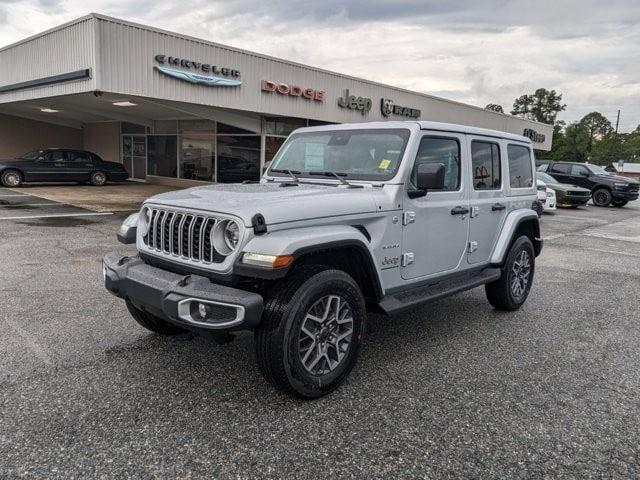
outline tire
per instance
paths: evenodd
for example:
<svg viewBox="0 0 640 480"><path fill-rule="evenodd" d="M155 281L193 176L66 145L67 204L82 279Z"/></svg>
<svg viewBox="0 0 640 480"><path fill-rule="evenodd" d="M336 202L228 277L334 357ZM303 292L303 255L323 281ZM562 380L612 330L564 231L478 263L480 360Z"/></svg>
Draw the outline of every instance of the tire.
<svg viewBox="0 0 640 480"><path fill-rule="evenodd" d="M0 177L0 180L3 186L9 188L19 187L22 184L23 180L22 174L16 170L5 170Z"/></svg>
<svg viewBox="0 0 640 480"><path fill-rule="evenodd" d="M604 188L599 188L594 191L592 196L592 200L595 206L602 207L607 207L612 201L612 194L608 189Z"/></svg>
<svg viewBox="0 0 640 480"><path fill-rule="evenodd" d="M136 322L146 329L157 334L165 336L169 336L181 334L187 331L162 319L138 308L128 300L126 300L126 305L129 312Z"/></svg>
<svg viewBox="0 0 640 480"><path fill-rule="evenodd" d="M621 208L627 205L628 201L624 200L612 200L612 204L614 207Z"/></svg>
<svg viewBox="0 0 640 480"><path fill-rule="evenodd" d="M490 304L498 310L507 311L513 311L519 309L526 300L528 296L533 281L535 269L535 255L533 245L530 239L525 236L520 236L513 243L510 249L505 262L502 268L502 274L500 279L485 285L485 290L487 298ZM515 280L515 275L519 275L519 281L516 288ZM525 261L528 261L528 269L526 266Z"/></svg>
<svg viewBox="0 0 640 480"><path fill-rule="evenodd" d="M364 298L356 282L346 272L322 267L306 267L274 286L272 295L267 295L261 324L255 332L254 339L258 367L268 382L281 391L305 399L318 398L331 392L343 382L356 363L365 332L366 314Z"/></svg>
<svg viewBox="0 0 640 480"><path fill-rule="evenodd" d="M108 178L106 173L101 171L95 171L91 173L90 177L90 181L91 185L96 186L104 186L107 182Z"/></svg>

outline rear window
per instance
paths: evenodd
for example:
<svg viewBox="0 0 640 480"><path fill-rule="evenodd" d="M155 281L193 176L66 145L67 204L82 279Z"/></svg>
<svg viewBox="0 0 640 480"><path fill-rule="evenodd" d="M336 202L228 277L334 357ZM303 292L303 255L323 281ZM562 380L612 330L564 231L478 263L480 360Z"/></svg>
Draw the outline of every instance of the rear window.
<svg viewBox="0 0 640 480"><path fill-rule="evenodd" d="M501 185L501 178L500 153L498 144L487 142L473 140L471 145L473 180L473 185L475 190L482 190L499 189Z"/></svg>
<svg viewBox="0 0 640 480"><path fill-rule="evenodd" d="M512 145L508 145L508 156L510 183L511 188L530 188L533 184L533 172L530 149L524 146L510 144Z"/></svg>
<svg viewBox="0 0 640 480"><path fill-rule="evenodd" d="M551 167L550 172L555 173L565 174L569 174L569 173L571 169L571 165L569 164L556 163Z"/></svg>

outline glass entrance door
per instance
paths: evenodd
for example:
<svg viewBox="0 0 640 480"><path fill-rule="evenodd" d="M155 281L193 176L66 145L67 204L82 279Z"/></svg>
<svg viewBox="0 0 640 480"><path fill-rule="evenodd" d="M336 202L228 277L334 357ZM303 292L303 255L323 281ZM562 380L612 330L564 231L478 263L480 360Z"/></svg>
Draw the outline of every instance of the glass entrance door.
<svg viewBox="0 0 640 480"><path fill-rule="evenodd" d="M147 137L144 135L122 135L122 146L123 164L128 173L130 179L142 181L146 179L147 161Z"/></svg>

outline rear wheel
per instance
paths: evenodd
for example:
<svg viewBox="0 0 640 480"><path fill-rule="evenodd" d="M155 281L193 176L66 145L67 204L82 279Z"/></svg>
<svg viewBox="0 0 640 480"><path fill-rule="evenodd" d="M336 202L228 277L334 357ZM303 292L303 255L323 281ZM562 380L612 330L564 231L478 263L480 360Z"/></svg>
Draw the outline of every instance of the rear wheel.
<svg viewBox="0 0 640 480"><path fill-rule="evenodd" d="M502 274L500 279L485 285L486 296L491 305L499 310L508 311L518 310L526 300L528 296L533 280L535 267L535 255L533 245L530 239L525 236L519 236L512 245L502 269Z"/></svg>
<svg viewBox="0 0 640 480"><path fill-rule="evenodd" d="M107 174L101 171L96 171L91 173L90 177L90 181L91 185L96 186L102 186L106 184L107 182Z"/></svg>
<svg viewBox="0 0 640 480"><path fill-rule="evenodd" d="M181 334L187 331L162 319L156 316L137 308L131 301L127 300L126 303L127 308L131 315L137 323L148 330L161 335L166 336Z"/></svg>
<svg viewBox="0 0 640 480"><path fill-rule="evenodd" d="M628 202L629 201L621 200L613 200L612 203L613 206L616 207L620 208L625 206Z"/></svg>
<svg viewBox="0 0 640 480"><path fill-rule="evenodd" d="M356 282L346 272L320 267L310 267L299 271L274 287L273 293L267 297L261 325L255 332L255 348L258 365L265 378L275 387L288 393L306 399L316 398L329 393L344 381L356 363L365 330L366 315L364 299Z"/></svg>
<svg viewBox="0 0 640 480"><path fill-rule="evenodd" d="M601 207L605 207L609 205L612 201L612 194L608 189L604 188L599 188L593 192L592 198L594 205Z"/></svg>
<svg viewBox="0 0 640 480"><path fill-rule="evenodd" d="M4 187L8 187L10 188L15 187L19 187L23 180L22 176L20 172L16 170L5 170L0 177L1 182Z"/></svg>

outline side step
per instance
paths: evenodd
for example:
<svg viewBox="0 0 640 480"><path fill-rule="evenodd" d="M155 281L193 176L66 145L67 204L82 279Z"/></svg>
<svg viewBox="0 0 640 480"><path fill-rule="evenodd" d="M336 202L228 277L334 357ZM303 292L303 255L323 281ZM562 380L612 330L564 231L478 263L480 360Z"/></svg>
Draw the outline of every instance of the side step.
<svg viewBox="0 0 640 480"><path fill-rule="evenodd" d="M379 303L379 307L387 314L397 313L403 310L434 301L468 290L499 279L502 271L498 268L487 268L482 270L461 274L420 286L389 295L385 296Z"/></svg>

